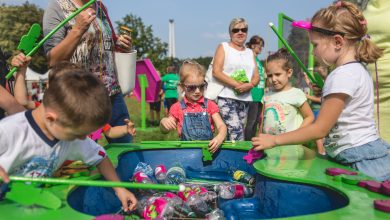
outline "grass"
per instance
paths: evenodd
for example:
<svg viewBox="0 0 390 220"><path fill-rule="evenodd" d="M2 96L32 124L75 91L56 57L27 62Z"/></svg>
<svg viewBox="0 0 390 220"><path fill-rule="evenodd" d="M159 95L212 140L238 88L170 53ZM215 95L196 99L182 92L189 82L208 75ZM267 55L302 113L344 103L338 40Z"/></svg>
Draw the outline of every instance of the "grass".
<svg viewBox="0 0 390 220"><path fill-rule="evenodd" d="M173 131L167 134L161 133L159 127L153 126L154 127L147 126L146 130L141 130L141 105L134 96L129 97L127 96L124 98L130 115L130 119L135 123L137 130L137 135L133 139L133 143L138 143L142 141L163 141L178 140L177 132ZM107 144L107 140L103 137L98 143L103 146ZM146 116L148 118L150 113L149 110L149 106L147 103ZM161 118L164 117L163 108L161 112Z"/></svg>

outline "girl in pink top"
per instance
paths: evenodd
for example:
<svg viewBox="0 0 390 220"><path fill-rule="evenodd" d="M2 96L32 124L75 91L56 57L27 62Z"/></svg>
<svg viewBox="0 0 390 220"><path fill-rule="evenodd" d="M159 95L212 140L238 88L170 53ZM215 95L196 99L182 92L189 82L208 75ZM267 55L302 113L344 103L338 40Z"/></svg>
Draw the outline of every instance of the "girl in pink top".
<svg viewBox="0 0 390 220"><path fill-rule="evenodd" d="M211 140L209 144L209 148L212 153L216 152L227 136L227 129L219 113L218 106L213 101L209 100L203 96L204 92L207 87L207 82L205 82L205 71L203 67L194 61L184 61L184 62L180 70L180 88L184 91L185 95L184 99L174 104L170 109L169 116L162 119L160 123L160 130L165 133L175 129L177 129L179 136L183 141L204 140ZM214 127L214 123L218 130L218 134L213 138Z"/></svg>

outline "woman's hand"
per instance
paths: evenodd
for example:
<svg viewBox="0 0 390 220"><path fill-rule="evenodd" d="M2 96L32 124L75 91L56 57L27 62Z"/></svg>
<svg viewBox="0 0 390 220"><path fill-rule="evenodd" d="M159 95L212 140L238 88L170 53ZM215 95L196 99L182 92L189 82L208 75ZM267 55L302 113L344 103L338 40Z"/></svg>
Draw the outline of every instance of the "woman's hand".
<svg viewBox="0 0 390 220"><path fill-rule="evenodd" d="M77 30L81 32L81 33L85 33L88 29L93 20L96 18L96 12L94 9L90 8L89 8L86 10L81 12L80 14L76 16L75 20L75 24L73 27L74 30Z"/></svg>
<svg viewBox="0 0 390 220"><path fill-rule="evenodd" d="M244 93L250 91L253 87L252 83L243 83L241 84L233 89L235 89L235 91L237 91L239 93Z"/></svg>
<svg viewBox="0 0 390 220"><path fill-rule="evenodd" d="M131 52L132 48L132 38L130 36L126 35L120 35L117 40L116 44L120 47L120 49L126 52Z"/></svg>

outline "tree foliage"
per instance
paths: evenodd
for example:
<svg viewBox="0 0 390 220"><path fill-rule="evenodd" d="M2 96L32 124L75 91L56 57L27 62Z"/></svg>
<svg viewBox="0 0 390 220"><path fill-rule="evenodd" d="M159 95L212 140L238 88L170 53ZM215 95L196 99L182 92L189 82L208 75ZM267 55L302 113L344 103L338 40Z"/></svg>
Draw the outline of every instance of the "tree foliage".
<svg viewBox="0 0 390 220"><path fill-rule="evenodd" d="M30 28L33 23L37 23L42 26L43 9L33 4L27 2L22 5L15 6L1 5L0 8L0 46L4 52L8 53L17 54L17 47L19 43L20 39L23 35L27 34ZM33 57L32 62L30 65L31 68L38 72L43 73L47 71L47 60L42 47ZM41 36L40 40L44 36Z"/></svg>
<svg viewBox="0 0 390 220"><path fill-rule="evenodd" d="M161 71L165 71L166 66L167 66L166 62L170 60L166 58L168 43L162 42L160 38L154 36L153 34L152 25L147 26L144 24L141 18L137 16L132 14L128 14L123 18L115 23L118 25L117 29L117 33L119 33L120 26L126 26L133 30L132 32L133 46L137 51L137 57L139 58L146 57L150 59L156 68Z"/></svg>

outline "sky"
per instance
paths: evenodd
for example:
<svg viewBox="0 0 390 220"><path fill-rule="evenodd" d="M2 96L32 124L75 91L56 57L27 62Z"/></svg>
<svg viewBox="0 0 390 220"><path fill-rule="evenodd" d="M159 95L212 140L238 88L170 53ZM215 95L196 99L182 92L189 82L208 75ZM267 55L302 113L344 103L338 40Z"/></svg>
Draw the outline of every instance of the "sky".
<svg viewBox="0 0 390 220"><path fill-rule="evenodd" d="M118 21L130 13L136 15L142 19L145 25L150 26L151 24L154 36L160 38L163 42L168 42L168 29L169 19L174 19L175 27L175 37L176 57L181 59L186 58L196 58L202 56L213 56L216 48L218 44L225 41L229 41L228 27L232 19L236 17L241 17L246 19L249 25L248 38L256 34L264 38L265 42L265 46L262 53L259 57L264 59L268 52L277 50L277 37L268 25L269 21L273 23L277 26L278 20L278 13L282 12L295 20L303 20L310 19L313 14L319 9L327 6L331 4L334 0L137 0L103 0L112 21ZM29 0L28 2L35 4L44 9L48 5L48 0ZM0 4L2 3L16 5L23 4L27 0L0 0Z"/></svg>

